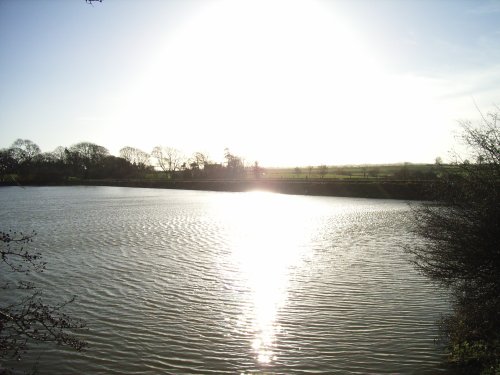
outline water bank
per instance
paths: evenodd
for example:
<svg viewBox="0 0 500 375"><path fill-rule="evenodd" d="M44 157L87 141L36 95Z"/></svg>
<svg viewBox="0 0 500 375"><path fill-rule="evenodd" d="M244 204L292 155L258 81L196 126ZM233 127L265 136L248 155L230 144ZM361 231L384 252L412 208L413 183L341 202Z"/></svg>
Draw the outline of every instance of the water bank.
<svg viewBox="0 0 500 375"><path fill-rule="evenodd" d="M260 190L285 194L321 196L355 197L364 198L415 200L424 200L429 198L428 188L431 182L425 181L348 181L342 180L309 181L257 179L253 180L131 180L89 180L67 181L65 185L110 186L153 188L195 190L240 192Z"/></svg>

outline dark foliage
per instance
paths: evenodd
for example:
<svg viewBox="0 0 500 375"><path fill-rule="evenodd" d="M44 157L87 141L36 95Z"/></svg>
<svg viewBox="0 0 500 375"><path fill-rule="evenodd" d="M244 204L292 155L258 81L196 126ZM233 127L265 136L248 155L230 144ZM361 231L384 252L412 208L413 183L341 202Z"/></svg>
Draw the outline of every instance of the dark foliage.
<svg viewBox="0 0 500 375"><path fill-rule="evenodd" d="M486 117L476 126L469 122L462 123L464 141L471 151L475 162L461 161L457 162L458 168L452 173L448 170L443 170L441 178L436 182L433 192L436 203L422 205L414 210L418 234L426 241L422 246L411 249L416 267L431 279L448 287L452 293L453 311L451 315L443 319L442 327L443 334L448 346L451 361L471 373L500 374L500 204L499 195L500 173L500 130L497 113Z"/></svg>
<svg viewBox="0 0 500 375"><path fill-rule="evenodd" d="M21 184L58 184L66 182L72 179L112 179L143 178L146 173L150 173L154 169L148 164L149 155L139 150L135 150L137 155L131 160L121 157L111 156L106 148L89 142L81 142L68 148L58 147L54 152L46 153L41 153L39 148L33 141L17 139L9 149L0 150L0 182L15 182Z"/></svg>

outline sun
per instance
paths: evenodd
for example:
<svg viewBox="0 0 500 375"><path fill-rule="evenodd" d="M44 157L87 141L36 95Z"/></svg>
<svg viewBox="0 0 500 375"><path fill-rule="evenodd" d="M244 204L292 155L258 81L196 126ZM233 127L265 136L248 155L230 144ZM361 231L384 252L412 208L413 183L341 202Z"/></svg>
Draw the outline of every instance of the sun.
<svg viewBox="0 0 500 375"><path fill-rule="evenodd" d="M152 136L188 153L203 150L212 155L220 155L226 146L252 164L256 159L262 165L316 165L355 160L366 160L389 149L388 134L397 129L401 119L390 115L400 106L401 98L417 101L422 98L407 97L400 91L411 92L412 87L399 85L385 73L381 58L362 37L361 29L349 22L349 18L328 2L291 0L247 1L221 0L201 3L188 19L174 31L167 34L152 57L140 81L131 88L131 99L122 117L124 133L143 123L143 133L134 132L134 139Z"/></svg>

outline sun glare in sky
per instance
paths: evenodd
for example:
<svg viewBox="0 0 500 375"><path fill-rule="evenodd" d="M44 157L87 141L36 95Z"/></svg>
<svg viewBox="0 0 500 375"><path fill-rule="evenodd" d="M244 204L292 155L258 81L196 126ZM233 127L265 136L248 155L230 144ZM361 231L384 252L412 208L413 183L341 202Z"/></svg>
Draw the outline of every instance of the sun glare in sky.
<svg viewBox="0 0 500 375"><path fill-rule="evenodd" d="M303 165L306 161L315 165L325 161L341 163L356 161L389 160L392 153L406 153L406 158L413 159L411 144L399 144L401 134L424 130L429 118L439 116L439 109L433 107L427 83L413 79L392 77L385 71L383 62L342 15L325 3L296 1L254 1L250 2L218 1L204 6L174 33L167 35L141 80L130 88L130 103L120 118L120 123L129 124L125 131L135 131L137 122L155 128L155 137L175 143L179 148L192 151L208 149L209 155L220 153L227 146L251 161L262 160L268 165ZM415 102L421 107L418 112L409 114Z"/></svg>
<svg viewBox="0 0 500 375"><path fill-rule="evenodd" d="M213 161L221 161L225 147L251 164L256 160L263 166L296 166L356 163L431 162L438 156L445 157L453 146L457 120L478 117L474 102L485 112L497 103L500 92L499 39L500 27L495 20L500 10L494 1L463 2L459 1L426 2L285 0L129 1L106 0L93 6L55 1L39 2L8 1L0 2L0 87L0 126L3 134L0 147L7 147L17 138L31 139L47 151L85 141L101 144L115 154L124 146L138 147L149 153L157 144L177 148L188 156L197 151L207 153Z"/></svg>

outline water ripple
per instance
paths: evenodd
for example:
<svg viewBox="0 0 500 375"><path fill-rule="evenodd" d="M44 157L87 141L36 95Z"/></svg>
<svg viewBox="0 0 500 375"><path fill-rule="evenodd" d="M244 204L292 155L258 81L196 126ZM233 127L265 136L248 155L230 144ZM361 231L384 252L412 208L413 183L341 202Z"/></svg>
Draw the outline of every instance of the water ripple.
<svg viewBox="0 0 500 375"><path fill-rule="evenodd" d="M77 295L77 300L68 306L69 312L87 320L90 330L85 337L91 343L88 351L77 353L61 348L40 347L40 373L145 374L223 374L246 373L299 374L434 373L445 370L440 364L443 358L434 342L436 335L435 320L448 309L445 297L413 270L402 247L416 239L409 233L409 212L404 202L337 198L285 196L270 194L193 192L143 189L73 187L69 188L1 188L0 211L3 226L23 230L37 229L36 246L44 251L50 268L35 279L46 289L47 298Z"/></svg>

